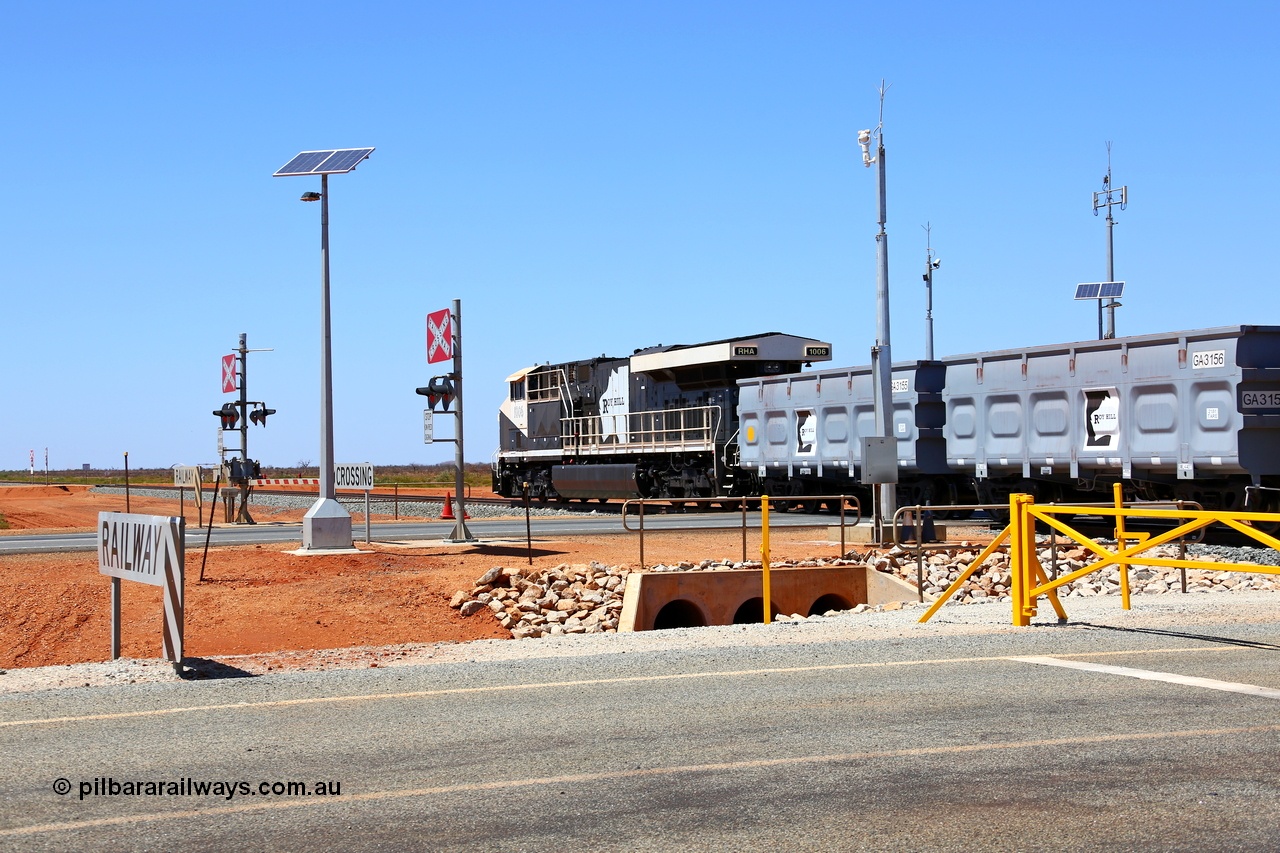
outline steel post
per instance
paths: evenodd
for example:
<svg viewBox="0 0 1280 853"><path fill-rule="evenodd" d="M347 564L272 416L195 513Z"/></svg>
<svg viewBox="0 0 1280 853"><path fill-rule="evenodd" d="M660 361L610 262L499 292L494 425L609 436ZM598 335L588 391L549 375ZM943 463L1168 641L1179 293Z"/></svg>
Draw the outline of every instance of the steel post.
<svg viewBox="0 0 1280 853"><path fill-rule="evenodd" d="M447 541L458 542L476 542L465 523L464 488L464 467L463 386L461 331L461 299L454 299L452 305L453 361L456 427L455 454L455 502L456 506L455 525Z"/></svg>
<svg viewBox="0 0 1280 853"><path fill-rule="evenodd" d="M876 344L878 356L875 362L874 404L876 425L879 435L892 438L892 363L890 333L889 282L887 236L886 156L882 126L878 134L877 160L878 200L878 218L879 230L876 236L877 262L877 331ZM883 484L879 486L881 519L892 518L896 510L896 484Z"/></svg>
<svg viewBox="0 0 1280 853"><path fill-rule="evenodd" d="M321 174L321 333L320 408L320 494L316 502L307 512L303 521L303 550L349 549L353 545L351 515L335 498L334 446L330 302L329 209L328 174Z"/></svg>

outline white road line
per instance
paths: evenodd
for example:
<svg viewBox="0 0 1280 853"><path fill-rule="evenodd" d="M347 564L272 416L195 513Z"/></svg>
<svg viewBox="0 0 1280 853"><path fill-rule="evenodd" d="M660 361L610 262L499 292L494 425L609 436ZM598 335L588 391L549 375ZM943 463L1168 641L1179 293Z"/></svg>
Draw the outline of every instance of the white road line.
<svg viewBox="0 0 1280 853"><path fill-rule="evenodd" d="M1111 665L1068 660L1045 656L1010 657L1010 660L1033 664L1060 667L1123 676L1145 680L1158 681L1243 694L1272 699L1280 699L1280 689L1268 688L1250 684L1233 682Z"/></svg>

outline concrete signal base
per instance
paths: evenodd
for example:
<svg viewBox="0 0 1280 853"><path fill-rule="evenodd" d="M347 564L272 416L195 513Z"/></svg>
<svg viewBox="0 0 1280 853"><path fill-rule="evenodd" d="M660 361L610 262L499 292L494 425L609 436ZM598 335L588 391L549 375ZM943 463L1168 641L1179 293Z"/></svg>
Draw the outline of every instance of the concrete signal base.
<svg viewBox="0 0 1280 853"><path fill-rule="evenodd" d="M763 621L763 571L751 570L633 573L628 574L618 631L641 631L662 628L759 623ZM862 565L771 568L771 615L792 614L811 615L852 608L859 604L877 605L894 601L913 601L918 598L916 588L894 577Z"/></svg>
<svg viewBox="0 0 1280 853"><path fill-rule="evenodd" d="M351 516L341 504L334 499L319 498L304 516L302 528L302 550L307 551L317 551L341 549L351 549L353 545Z"/></svg>

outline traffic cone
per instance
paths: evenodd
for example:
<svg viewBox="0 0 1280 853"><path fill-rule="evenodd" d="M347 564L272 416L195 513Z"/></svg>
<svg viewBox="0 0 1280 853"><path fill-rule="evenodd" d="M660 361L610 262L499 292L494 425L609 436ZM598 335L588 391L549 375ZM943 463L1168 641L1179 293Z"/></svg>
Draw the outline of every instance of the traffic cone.
<svg viewBox="0 0 1280 853"><path fill-rule="evenodd" d="M447 492L442 513L439 520L457 520L453 509L452 492ZM464 519L469 519L470 515L464 510Z"/></svg>

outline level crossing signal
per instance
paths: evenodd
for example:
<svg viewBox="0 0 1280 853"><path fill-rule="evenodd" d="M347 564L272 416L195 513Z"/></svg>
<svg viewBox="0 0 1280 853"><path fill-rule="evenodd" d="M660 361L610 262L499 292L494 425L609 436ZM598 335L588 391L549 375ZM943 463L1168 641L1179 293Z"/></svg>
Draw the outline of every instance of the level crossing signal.
<svg viewBox="0 0 1280 853"><path fill-rule="evenodd" d="M449 407L455 396L455 390L449 375L432 377L428 386L416 388L416 393L426 397L432 411L436 410L437 405L441 405L441 411L448 412Z"/></svg>
<svg viewBox="0 0 1280 853"><path fill-rule="evenodd" d="M219 410L213 410L212 414L221 418L221 428L224 430L234 430L240 416L235 404L230 402L224 404Z"/></svg>
<svg viewBox="0 0 1280 853"><path fill-rule="evenodd" d="M264 407L260 407L252 411L249 416L251 422L265 427L268 416L276 413L276 410Z"/></svg>

